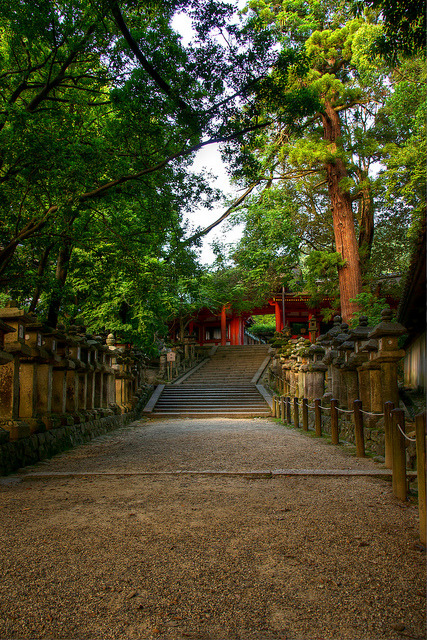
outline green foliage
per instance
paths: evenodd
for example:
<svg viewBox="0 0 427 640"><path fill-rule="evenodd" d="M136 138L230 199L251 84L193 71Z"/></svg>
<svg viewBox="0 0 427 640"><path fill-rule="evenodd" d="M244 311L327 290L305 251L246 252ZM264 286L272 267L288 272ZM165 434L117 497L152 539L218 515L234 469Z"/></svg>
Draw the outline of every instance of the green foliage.
<svg viewBox="0 0 427 640"><path fill-rule="evenodd" d="M251 333L265 340L267 340L273 337L276 329L276 324L274 315L267 314L263 316L252 316L253 323L250 327L250 333Z"/></svg>
<svg viewBox="0 0 427 640"><path fill-rule="evenodd" d="M304 291L310 294L312 303L317 304L320 302L323 296L330 296L338 298L338 282L337 273L338 269L344 267L345 263L339 253L335 252L331 253L324 251L315 250L310 252L305 258L303 265L303 285ZM301 282L294 280L293 285L294 290L301 290Z"/></svg>
<svg viewBox="0 0 427 640"><path fill-rule="evenodd" d="M413 208L413 226L416 235L420 219L425 216L426 198L425 186L427 179L426 169L427 161L426 136L427 101L425 90L425 85L427 78L427 67L424 59L420 56L404 62L399 72L395 77L396 81L394 91L389 97L384 106L383 115L391 129L390 133L383 150L383 160L386 165L386 169L383 175L386 186L386 196L390 204L398 197Z"/></svg>
<svg viewBox="0 0 427 640"><path fill-rule="evenodd" d="M374 326L381 322L381 311L385 309L391 308L384 298L379 298L371 293L363 293L358 295L355 300L360 308L360 312L353 317L351 326L356 326L359 322L360 315L368 316L368 325Z"/></svg>
<svg viewBox="0 0 427 640"><path fill-rule="evenodd" d="M193 176L189 169L191 149L214 138L233 135L244 120L235 117L254 72L262 75L271 62L269 39L260 33L242 50L243 35L233 23L233 9L221 2L162 0L158 2L104 2L34 1L0 5L0 67L0 206L4 214L0 226L0 281L4 291L55 324L58 317L69 324L78 315L86 320L89 331L114 330L148 347L155 333L164 332L166 321L195 307L198 270L194 248L183 246L186 231L182 214L198 206L201 196L208 207L217 196L202 177ZM192 16L198 43L184 48L170 25L175 12L185 10ZM218 27L229 31L226 48L215 36ZM119 25L124 20L133 40L131 52L126 32Z"/></svg>
<svg viewBox="0 0 427 640"><path fill-rule="evenodd" d="M384 18L384 33L375 40L375 49L392 61L395 62L400 54L411 56L425 50L426 40L426 20L425 3L421 0L412 0L408 3L404 0L354 0L354 7L357 13L366 12L368 7L381 12Z"/></svg>
<svg viewBox="0 0 427 640"><path fill-rule="evenodd" d="M370 52L384 30L375 8L384 9L386 38L390 38L390 25L401 3L370 1L376 6L355 19L348 3L329 0L252 0L240 23L232 6L219 1L177 0L104 2L28 1L0 4L0 210L0 281L2 298L13 297L45 319L58 317L69 324L78 316L84 318L90 331L115 331L150 350L154 336L164 334L167 322L177 316L184 322L195 309L205 306L216 310L229 303L242 310L263 302L284 283L306 288L314 296L336 293L337 271L344 263L335 250L326 168L344 166L337 190L355 207L356 232L364 229L364 212L375 218L376 228L370 263L366 239L360 253L368 280L406 268L408 231L414 235L425 208L426 131L425 61L415 56L392 68ZM219 198L203 178L190 173L192 150L212 139L225 139L224 151L238 182L259 181L260 189L235 215L235 222L245 222L244 236L234 247L218 251L217 264L205 274L197 264L197 242L185 244L184 212ZM400 14L398 29L398 50L414 52L421 22L418 5L408 10L408 26ZM191 17L197 40L185 47L170 25L177 10ZM339 133L328 138L323 121L328 109L338 115ZM119 9L133 39L133 53L116 16ZM371 166L380 160L384 168L374 180ZM300 263L304 279L295 278L294 268Z"/></svg>

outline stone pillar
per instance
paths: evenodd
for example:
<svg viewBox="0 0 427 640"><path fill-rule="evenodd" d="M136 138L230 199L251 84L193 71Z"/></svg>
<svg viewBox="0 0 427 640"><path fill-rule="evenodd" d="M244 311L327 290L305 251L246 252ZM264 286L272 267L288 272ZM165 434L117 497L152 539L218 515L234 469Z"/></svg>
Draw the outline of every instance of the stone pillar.
<svg viewBox="0 0 427 640"><path fill-rule="evenodd" d="M346 393L346 406L351 409L355 400L359 400L359 395L358 376L356 364L351 359L354 354L355 343L351 338L351 333L346 341L344 341L338 348L344 360L341 366L341 370L344 381L344 385Z"/></svg>
<svg viewBox="0 0 427 640"><path fill-rule="evenodd" d="M53 366L52 385L52 403L51 401L52 414L61 416L61 422L66 423L73 424L74 421L70 414L68 417L65 413L70 410L67 407L67 382L71 383L70 378L70 374L74 374L76 366L74 361L70 356L70 346L71 342L65 333L65 329L62 325L58 325L58 329L55 334L58 340L57 345L57 352L59 357L59 361L55 362ZM55 420L52 420L52 427L55 423Z"/></svg>
<svg viewBox="0 0 427 640"><path fill-rule="evenodd" d="M128 376L127 371L127 366L125 354L125 346L120 344L116 350L117 355L116 358L116 364L113 366L116 372L115 377L115 384L116 388L115 392L116 398L116 402L119 407L121 412L124 413L127 411L127 386L126 384ZM166 360L166 354L165 357L165 362Z"/></svg>
<svg viewBox="0 0 427 640"><path fill-rule="evenodd" d="M108 401L107 406L114 409L117 405L116 400L115 373L114 366L116 362L115 353L116 349L114 335L109 333L106 340L106 344L108 349L107 357L108 385Z"/></svg>
<svg viewBox="0 0 427 640"><path fill-rule="evenodd" d="M333 338L341 332L341 324L342 320L340 316L335 316L333 321L334 323L332 328L325 334L319 337L316 343L325 348L325 354L323 358L323 362L327 367L327 372L325 380L328 394L337 399L337 397L333 395L335 386L336 391L338 389L337 382L333 380L334 372L333 362L337 355L337 351L333 348L332 343Z"/></svg>
<svg viewBox="0 0 427 640"><path fill-rule="evenodd" d="M299 347L297 351L298 373L298 383L296 391L295 396L299 398L303 398L305 394L306 378L307 365L309 361L309 353L310 341L303 338L299 338L298 343Z"/></svg>
<svg viewBox="0 0 427 640"><path fill-rule="evenodd" d="M78 408L78 412L80 415L81 421L86 421L87 399L87 382L88 376L92 368L89 361L90 355L90 347L85 332L85 327L79 327L80 351L80 355L79 359L81 364L77 369L78 381L77 400Z"/></svg>
<svg viewBox="0 0 427 640"><path fill-rule="evenodd" d="M17 302L11 301L7 307L0 309L0 320L5 321L4 329L2 335L4 353L9 354L10 359L3 355L2 359L4 363L0 368L0 426L10 433L10 439L19 439L30 435L30 425L20 417L19 411L20 407L20 358L31 355L31 350L25 343L25 328L34 318L17 307ZM31 390L33 384L31 380Z"/></svg>
<svg viewBox="0 0 427 640"><path fill-rule="evenodd" d="M94 341L92 335L86 335L88 350L87 372L86 379L86 410L91 411L94 409L95 405L94 399L95 395L95 356L96 348L95 350L96 341Z"/></svg>
<svg viewBox="0 0 427 640"><path fill-rule="evenodd" d="M359 319L359 324L350 330L350 340L342 346L352 346L352 350L347 348L345 358L346 362L344 368L347 373L348 387L347 399L350 409L353 405L354 400L358 399L362 401L362 406L364 410L368 410L370 403L370 386L369 375L365 373L361 374L361 366L368 360L369 356L362 349L367 340L367 337L371 329L368 326L368 318L362 315Z"/></svg>
<svg viewBox="0 0 427 640"><path fill-rule="evenodd" d="M95 359L94 362L95 373L94 380L94 405L95 409L102 408L103 388L103 375L102 352L100 349L100 345L97 340L94 352Z"/></svg>
<svg viewBox="0 0 427 640"><path fill-rule="evenodd" d="M294 343L293 348L289 357L289 363L288 367L289 377L289 392L288 396L295 396L297 388L298 380L298 369L297 360L296 343Z"/></svg>
<svg viewBox="0 0 427 640"><path fill-rule="evenodd" d="M314 344L317 338L318 330L318 324L315 317L314 316L310 314L309 317L309 338L310 342Z"/></svg>
<svg viewBox="0 0 427 640"><path fill-rule="evenodd" d="M386 309L381 312L381 322L369 334L370 338L378 339L378 353L374 361L381 366L381 376L382 402L392 401L398 408L399 401L397 363L405 356L405 351L398 348L398 338L407 332L405 328L400 324L391 321L392 313L391 309Z"/></svg>
<svg viewBox="0 0 427 640"><path fill-rule="evenodd" d="M308 362L306 366L306 371L305 375L306 381L304 392L304 396L310 400L318 398L322 398L325 392L325 378L327 367L321 360L325 353L325 349L319 345L313 343L308 350Z"/></svg>
<svg viewBox="0 0 427 640"><path fill-rule="evenodd" d="M361 353L367 356L368 360L361 365L358 370L360 398L362 402L363 409L367 411L378 412L382 412L383 408L381 377L381 369L380 364L376 362L376 358L378 347L378 341L374 339L370 339L361 347Z"/></svg>
<svg viewBox="0 0 427 640"><path fill-rule="evenodd" d="M53 369L55 365L59 364L61 360L57 351L57 333L45 326L43 336L43 346L48 354L48 362L43 362L39 364L38 371L38 382L36 400L36 415L42 419L46 426L46 428L50 428L50 415L52 412L53 374Z"/></svg>
<svg viewBox="0 0 427 640"><path fill-rule="evenodd" d="M332 361L332 397L338 400L341 407L347 407L347 394L346 381L342 373L342 369L341 368L344 363L344 350L340 350L341 345L349 339L348 326L346 323L342 323L340 333L332 338L331 344L334 349L336 354Z"/></svg>
<svg viewBox="0 0 427 640"><path fill-rule="evenodd" d="M101 344L100 351L102 371L102 382L101 405L102 408L109 408L109 365L108 348Z"/></svg>
<svg viewBox="0 0 427 640"><path fill-rule="evenodd" d="M50 404L51 386L49 386L49 371L50 365L48 352L43 346L43 336L42 332L43 326L37 321L31 323L26 326L25 336L26 342L30 350L30 354L26 356L21 356L20 367L20 386L19 417L27 422L30 426L32 434L46 430L46 425L40 418L38 411L41 404L45 414Z"/></svg>
<svg viewBox="0 0 427 640"><path fill-rule="evenodd" d="M65 379L67 368L65 363L69 361L65 358L59 363L54 365L52 379L52 390L51 409L53 414L65 414L65 385L66 379Z"/></svg>
<svg viewBox="0 0 427 640"><path fill-rule="evenodd" d="M67 413L76 416L79 410L79 374L86 372L86 367L81 358L81 348L82 338L78 336L75 327L70 327L69 346L69 359L74 365L71 369L71 366L66 372L66 399L65 408Z"/></svg>

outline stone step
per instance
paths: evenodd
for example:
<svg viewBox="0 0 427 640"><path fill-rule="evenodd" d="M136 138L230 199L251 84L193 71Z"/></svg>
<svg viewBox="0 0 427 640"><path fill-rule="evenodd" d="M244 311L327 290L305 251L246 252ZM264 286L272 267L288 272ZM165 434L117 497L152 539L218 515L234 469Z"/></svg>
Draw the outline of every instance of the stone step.
<svg viewBox="0 0 427 640"><path fill-rule="evenodd" d="M219 398L215 400L197 399L188 400L186 399L173 399L161 398L156 405L156 409L161 406L207 406L255 406L264 406L264 401L260 399L249 399L243 402L238 399L233 400L231 399L223 399Z"/></svg>
<svg viewBox="0 0 427 640"><path fill-rule="evenodd" d="M218 410L200 411L182 411L167 411L157 412L153 411L151 415L157 418L167 417L168 418L174 417L181 418L185 417L192 418L219 417L244 418L267 417L271 416L271 411L249 411L245 410L239 411L222 411Z"/></svg>
<svg viewBox="0 0 427 640"><path fill-rule="evenodd" d="M258 398L260 394L256 393L226 393L228 392L220 393L202 393L204 394L193 392L195 393L183 393L179 394L175 393L163 393L162 396L164 398L185 398L189 399L194 398L200 398L204 400L208 400L210 398L246 398L244 399L253 398Z"/></svg>
<svg viewBox="0 0 427 640"><path fill-rule="evenodd" d="M169 385L164 388L154 407L146 411L157 417L165 416L170 417L178 416L197 417L209 416L214 417L246 417L267 416L271 415L269 406L265 399L252 382L253 378L265 361L268 353L268 346L246 346L219 347L209 360L202 366L180 383Z"/></svg>

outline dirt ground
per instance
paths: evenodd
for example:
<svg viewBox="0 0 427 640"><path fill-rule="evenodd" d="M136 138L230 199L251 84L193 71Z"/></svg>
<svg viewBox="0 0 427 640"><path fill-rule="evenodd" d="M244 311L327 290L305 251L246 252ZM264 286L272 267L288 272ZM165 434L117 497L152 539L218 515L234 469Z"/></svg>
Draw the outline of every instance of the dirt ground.
<svg viewBox="0 0 427 640"><path fill-rule="evenodd" d="M418 540L417 508L412 504L401 504L392 496L390 481L379 477L247 476L202 475L201 470L242 472L283 469L380 469L371 459L354 459L351 447L339 447L284 427L271 419L143 420L0 481L2 576L0 587L0 639L84 640L384 640L425 638L425 554ZM65 476L30 477L40 473L67 472ZM195 473L183 475L165 474L185 470Z"/></svg>

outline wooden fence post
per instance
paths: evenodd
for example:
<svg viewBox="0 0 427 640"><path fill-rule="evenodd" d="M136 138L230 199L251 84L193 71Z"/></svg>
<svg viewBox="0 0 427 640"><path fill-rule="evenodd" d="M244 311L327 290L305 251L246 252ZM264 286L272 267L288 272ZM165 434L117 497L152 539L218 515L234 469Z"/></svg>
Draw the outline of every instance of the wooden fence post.
<svg viewBox="0 0 427 640"><path fill-rule="evenodd" d="M297 396L296 398L295 396L293 400L294 412L294 427L297 429L299 429L299 404Z"/></svg>
<svg viewBox="0 0 427 640"><path fill-rule="evenodd" d="M303 428L304 432L309 430L308 411L308 399L303 397L302 402L302 412Z"/></svg>
<svg viewBox="0 0 427 640"><path fill-rule="evenodd" d="M331 440L332 444L337 445L339 444L339 435L338 414L338 409L337 411L338 401L335 399L331 399Z"/></svg>
<svg viewBox="0 0 427 640"><path fill-rule="evenodd" d="M416 431L416 444L417 466L418 488L418 500L420 541L424 545L426 545L426 413L416 415L415 421Z"/></svg>
<svg viewBox="0 0 427 640"><path fill-rule="evenodd" d="M354 416L355 433L356 455L358 457L365 457L364 435L363 422L363 417L361 412L362 400L355 400L353 404Z"/></svg>
<svg viewBox="0 0 427 640"><path fill-rule="evenodd" d="M276 417L276 411L277 401L277 397L278 396L274 395L272 401L272 417Z"/></svg>
<svg viewBox="0 0 427 640"><path fill-rule="evenodd" d="M392 444L393 450L392 473L392 483L394 495L400 500L405 501L407 496L406 477L406 449L405 438L403 434L405 431L405 418L403 409L395 409L391 411L392 419Z"/></svg>
<svg viewBox="0 0 427 640"><path fill-rule="evenodd" d="M314 402L315 410L314 408L315 414L315 430L316 436L321 437L322 435L322 425L321 404L321 399L315 399Z"/></svg>
<svg viewBox="0 0 427 640"><path fill-rule="evenodd" d="M390 469L392 469L392 439L391 435L392 431L391 422L392 421L391 412L394 408L394 403L390 401L384 402L384 423L385 445L385 466Z"/></svg>
<svg viewBox="0 0 427 640"><path fill-rule="evenodd" d="M285 420L285 400L284 396L280 396L280 418L283 423Z"/></svg>
<svg viewBox="0 0 427 640"><path fill-rule="evenodd" d="M286 422L289 424L291 424L291 399L288 395L286 398Z"/></svg>

